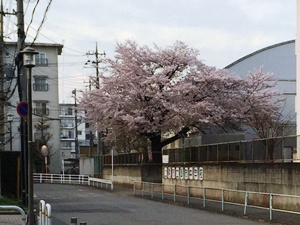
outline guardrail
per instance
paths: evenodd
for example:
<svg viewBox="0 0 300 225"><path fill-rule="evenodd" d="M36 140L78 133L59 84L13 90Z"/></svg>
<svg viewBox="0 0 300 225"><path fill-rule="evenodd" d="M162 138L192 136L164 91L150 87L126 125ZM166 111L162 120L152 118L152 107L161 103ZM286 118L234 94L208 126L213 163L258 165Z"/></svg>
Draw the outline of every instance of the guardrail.
<svg viewBox="0 0 300 225"><path fill-rule="evenodd" d="M107 189L109 185L112 191L113 189L113 181L111 180L102 179L90 177L87 175L83 175L63 174L50 174L38 173L34 173L33 176L33 181L36 183L44 183L55 184L53 183L60 184L74 184L85 185L101 187L101 189L104 185L106 189Z"/></svg>
<svg viewBox="0 0 300 225"><path fill-rule="evenodd" d="M33 176L33 181L36 183L52 183L71 184L88 184L89 176L87 175L82 175L64 174L52 174L38 173L34 173Z"/></svg>
<svg viewBox="0 0 300 225"><path fill-rule="evenodd" d="M89 178L88 183L89 187L90 185L99 187L99 183L100 185L101 189L103 184L104 184L107 190L109 184L111 188L112 191L113 189L113 182L110 180L101 179L97 178Z"/></svg>
<svg viewBox="0 0 300 225"><path fill-rule="evenodd" d="M52 225L52 217L51 206L48 202L47 205L44 200L40 200L39 205L39 210L38 225Z"/></svg>
<svg viewBox="0 0 300 225"><path fill-rule="evenodd" d="M245 191L239 190L223 189L200 187L195 186L175 185L167 185L159 183L139 182L134 181L134 195L140 193L143 197L147 194L154 198L154 194L160 196L163 201L167 197L171 198L174 202L179 201L178 198L186 198L186 204L190 205L193 198L198 204L202 202L202 207L206 207L206 202L217 202L221 203L221 207L222 213L225 209L225 203L228 204L243 206L243 215L246 216L247 214L247 210L249 207L265 209L269 211L269 219L272 220L273 218L273 211L277 211L296 214L300 214L300 208L297 202L300 200L300 196L269 193ZM284 204L282 200L285 199L283 198L290 200L289 203Z"/></svg>

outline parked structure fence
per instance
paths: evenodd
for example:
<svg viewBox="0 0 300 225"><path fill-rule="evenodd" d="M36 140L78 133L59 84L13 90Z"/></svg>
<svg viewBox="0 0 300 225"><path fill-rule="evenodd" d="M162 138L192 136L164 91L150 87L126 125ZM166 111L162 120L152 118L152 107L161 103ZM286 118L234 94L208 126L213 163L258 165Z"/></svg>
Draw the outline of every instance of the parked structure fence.
<svg viewBox="0 0 300 225"><path fill-rule="evenodd" d="M168 155L169 159L169 163L226 163L230 162L249 163L259 163L266 162L270 163L279 162L293 162L293 154L296 148L297 136L285 136L281 137L262 139L244 140L240 141L198 145L164 149L162 151L162 155ZM145 164L149 163L149 153L123 153L113 156L113 161L115 165L139 164ZM112 161L112 155L103 155L103 165L111 165Z"/></svg>
<svg viewBox="0 0 300 225"><path fill-rule="evenodd" d="M181 148L173 149L163 149L163 155L168 155L169 159L169 163L220 163L224 162L226 163L230 162L249 163L258 163L267 162L271 163L276 162L293 162L293 153L296 148L297 136L287 136L283 137L280 137L264 139L257 139L241 141L220 143L212 144L208 144L197 146L189 146Z"/></svg>
<svg viewBox="0 0 300 225"><path fill-rule="evenodd" d="M268 193L246 191L225 189L210 188L194 186L176 185L169 185L145 182L134 182L134 195L148 196L152 198L161 198L162 200L167 199L177 202L184 202L184 198L187 205L190 205L193 199L195 204L201 205L205 208L208 202L214 202L219 203L222 213L225 209L227 203L228 204L243 206L243 211L241 212L245 217L248 213L247 209L251 207L265 209L269 215L269 219L272 220L274 211L278 211L297 214L300 214L300 208L297 202L300 200L300 196ZM292 202L293 204L285 203L282 202Z"/></svg>

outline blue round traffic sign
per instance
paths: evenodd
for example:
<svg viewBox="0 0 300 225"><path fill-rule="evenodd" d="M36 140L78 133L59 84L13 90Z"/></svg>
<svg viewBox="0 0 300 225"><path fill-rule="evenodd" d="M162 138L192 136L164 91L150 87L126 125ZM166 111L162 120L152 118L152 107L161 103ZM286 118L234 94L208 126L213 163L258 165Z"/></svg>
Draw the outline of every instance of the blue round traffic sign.
<svg viewBox="0 0 300 225"><path fill-rule="evenodd" d="M23 117L27 117L28 115L28 102L20 102L17 106L17 112L19 115L19 116Z"/></svg>

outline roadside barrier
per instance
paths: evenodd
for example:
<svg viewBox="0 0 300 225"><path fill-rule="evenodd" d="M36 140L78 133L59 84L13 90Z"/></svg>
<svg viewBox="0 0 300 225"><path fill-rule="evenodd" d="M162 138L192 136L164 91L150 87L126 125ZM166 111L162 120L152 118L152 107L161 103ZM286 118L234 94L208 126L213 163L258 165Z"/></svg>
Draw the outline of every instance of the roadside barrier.
<svg viewBox="0 0 300 225"><path fill-rule="evenodd" d="M97 178L90 178L89 177L88 182L89 187L90 185L99 187L99 183L100 185L101 189L103 184L104 184L107 190L109 184L111 188L112 191L113 189L113 182L110 180L101 179Z"/></svg>
<svg viewBox="0 0 300 225"><path fill-rule="evenodd" d="M22 221L21 223L22 225L26 225L27 219L26 215L23 209L17 206L7 205L0 205L0 209L9 210L14 210L20 212Z"/></svg>
<svg viewBox="0 0 300 225"><path fill-rule="evenodd" d="M38 222L39 220L38 224L41 225L52 225L52 219L51 206L48 202L47 205L44 200L40 200L39 205L39 215Z"/></svg>
<svg viewBox="0 0 300 225"><path fill-rule="evenodd" d="M158 183L140 182L134 181L134 195L140 194L141 196L150 195L151 198L157 197L163 200L167 197L175 202L184 200L186 197L186 204L190 206L192 198L194 200L194 204L198 204L202 202L202 207L206 207L207 202L216 202L221 203L221 209L223 213L225 209L225 204L229 204L243 206L243 215L246 216L248 208L259 208L267 210L269 214L269 220L273 220L273 212L277 211L296 214L300 215L300 208L298 204L300 196L269 193L225 189L211 188L193 186L179 185L169 185Z"/></svg>
<svg viewBox="0 0 300 225"><path fill-rule="evenodd" d="M99 187L103 188L104 187L107 189L109 186L112 191L113 189L113 181L111 180L102 179L90 177L87 175L83 175L63 174L52 174L34 173L33 175L33 179L34 183L38 183L63 184L73 184L86 185Z"/></svg>

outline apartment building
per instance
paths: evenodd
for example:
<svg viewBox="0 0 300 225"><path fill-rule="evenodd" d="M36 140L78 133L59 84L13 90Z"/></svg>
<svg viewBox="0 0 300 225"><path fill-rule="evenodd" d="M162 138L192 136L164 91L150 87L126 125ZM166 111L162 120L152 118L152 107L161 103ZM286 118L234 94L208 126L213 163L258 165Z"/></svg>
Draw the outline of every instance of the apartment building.
<svg viewBox="0 0 300 225"><path fill-rule="evenodd" d="M83 146L90 146L90 136L89 123L86 123L84 116L84 112L80 111L76 111L75 104L60 103L60 127L61 155L64 165L64 172L70 172L69 169L74 167L78 167L79 160L80 156L80 148ZM95 145L95 139L93 133L92 139Z"/></svg>
<svg viewBox="0 0 300 225"><path fill-rule="evenodd" d="M61 55L63 46L59 44L50 44L40 43L32 46L38 54L36 56L36 66L32 70L32 108L33 116L32 120L33 126L33 136L35 143L41 138L45 140L50 151L49 162L49 172L54 173L61 173L60 121L59 112L58 69L58 56ZM5 66L4 70L5 76L5 80L4 89L12 95L7 101L4 111L6 116L9 114L13 116L13 120L9 123L5 123L6 130L5 139L12 144L5 144L5 151L21 151L21 143L20 122L21 118L17 112L16 107L20 103L19 94L19 89L17 85L17 72L15 68L15 59L18 53L16 50L16 43L10 42L12 43L5 43L4 50L4 60ZM35 154L39 154L40 149L34 149ZM21 76L25 76L23 73Z"/></svg>

